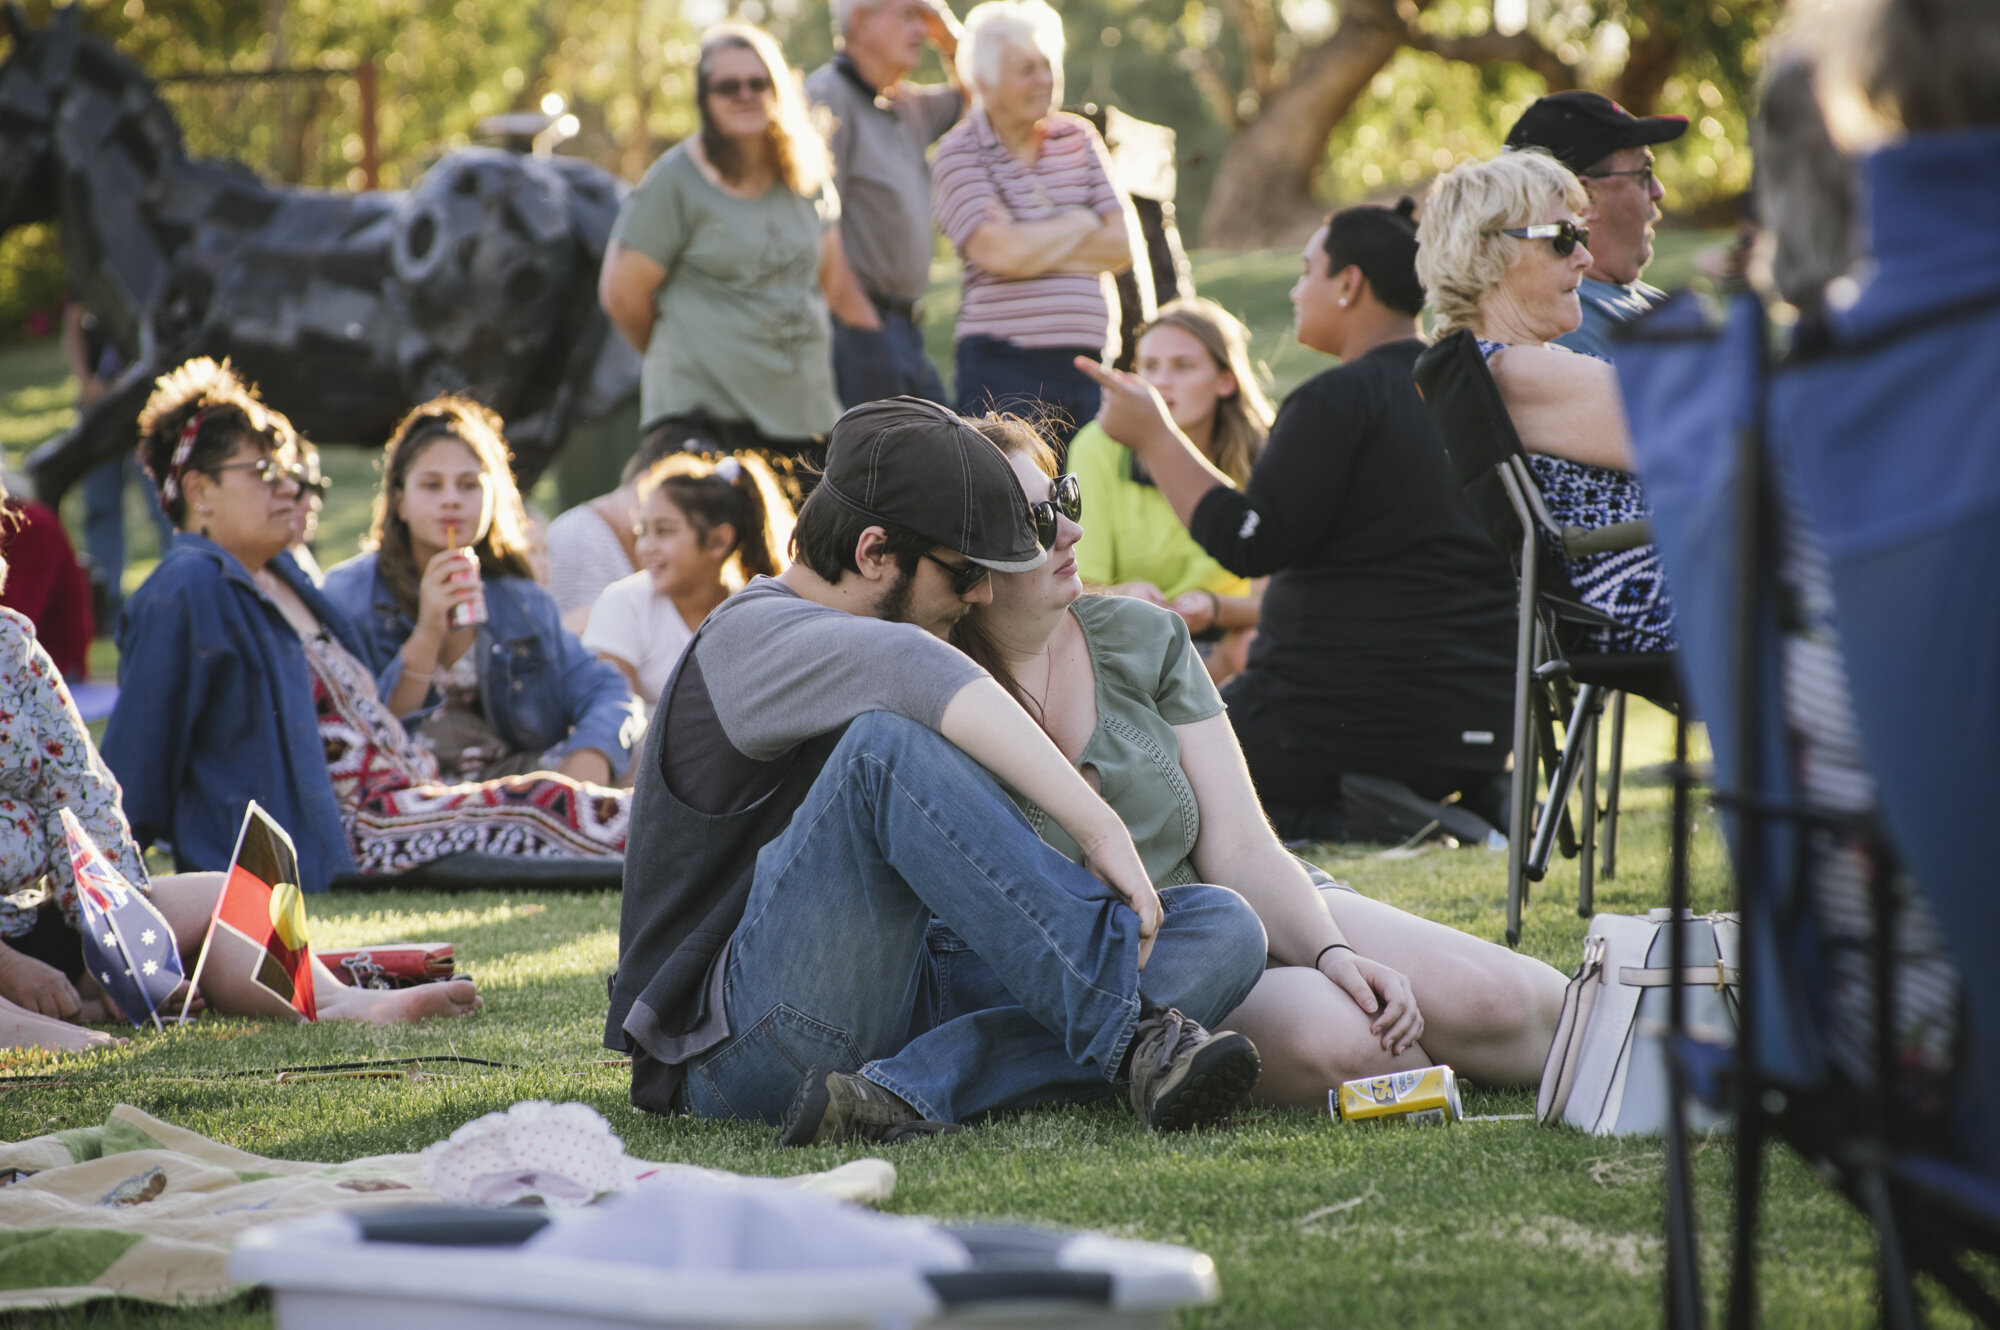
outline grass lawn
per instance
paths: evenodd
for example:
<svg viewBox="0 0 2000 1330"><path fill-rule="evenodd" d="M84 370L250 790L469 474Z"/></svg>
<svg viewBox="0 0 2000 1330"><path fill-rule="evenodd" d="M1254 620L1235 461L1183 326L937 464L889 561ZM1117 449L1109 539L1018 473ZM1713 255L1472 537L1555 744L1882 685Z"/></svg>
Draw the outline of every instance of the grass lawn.
<svg viewBox="0 0 2000 1330"><path fill-rule="evenodd" d="M1469 1123L1445 1129L1352 1129L1306 1112L1249 1112L1228 1128L1177 1138L1150 1137L1122 1112L1109 1107L1041 1111L961 1135L897 1148L895 1212L1027 1220L1189 1244L1215 1256L1223 1300L1180 1319L1188 1327L1320 1326L1337 1322L1540 1327L1650 1325L1660 1319L1662 1147L1653 1139L1603 1140L1523 1122ZM0 1140L97 1123L120 1101L256 1153L328 1161L421 1148L474 1117L528 1098L583 1101L603 1111L634 1155L776 1175L821 1168L867 1152L837 1147L779 1153L767 1128L640 1116L626 1105L625 1074L600 1046L605 975L615 966L617 902L612 896L411 894L313 898L313 940L325 946L395 939L451 941L488 1000L474 1019L390 1030L207 1019L92 1056L1 1055ZM1870 1235L1851 1210L1790 1155L1778 1153L1767 1175L1761 1283L1766 1320L1774 1325L1857 1326L1873 1323ZM1500 936L1505 883L1501 859L1481 851L1442 851L1392 860L1360 846L1328 848L1321 862L1371 895L1491 939ZM1246 314L1280 391L1317 369L1320 360L1288 342L1293 254L1198 255L1201 288ZM1618 880L1598 886L1598 909L1636 913L1665 899L1666 789L1642 772L1629 781ZM69 393L51 347L0 354L0 434L11 457L65 423ZM1523 948L1566 971L1574 967L1585 925L1574 910L1574 864L1558 862L1529 910ZM1703 1141L1696 1158L1705 1291L1715 1305L1722 1292L1732 1146L1723 1136ZM269 1309L252 1298L187 1312L121 1306L21 1318L22 1325L266 1326ZM444 1064L427 1080L277 1082L274 1071L294 1064L450 1054L514 1063L494 1070ZM371 459L359 450L329 451L337 478L321 559L340 558L364 523ZM1711 811L1701 806L1693 880L1699 906L1726 909L1731 893ZM1665 759L1670 729L1660 713L1635 706L1629 762L1635 770ZM1530 1094L1473 1087L1466 1109L1475 1115L1529 1112ZM1669 233L1662 267L1685 263L1694 246Z"/></svg>

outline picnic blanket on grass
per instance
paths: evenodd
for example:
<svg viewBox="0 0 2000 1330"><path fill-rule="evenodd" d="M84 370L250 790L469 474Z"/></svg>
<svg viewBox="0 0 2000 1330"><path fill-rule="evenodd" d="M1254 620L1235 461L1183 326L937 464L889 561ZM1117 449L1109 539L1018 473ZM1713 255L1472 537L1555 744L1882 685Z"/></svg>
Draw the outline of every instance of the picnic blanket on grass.
<svg viewBox="0 0 2000 1330"><path fill-rule="evenodd" d="M168 1304L217 1300L242 1291L225 1273L226 1259L238 1233L260 1224L330 1209L356 1210L439 1203L439 1197L422 1183L417 1154L380 1155L334 1164L265 1158L228 1146L120 1104L103 1125L62 1131L0 1147L0 1310L66 1305L113 1296ZM884 1160L865 1159L786 1181L819 1193L861 1203L884 1200L894 1188L894 1168ZM711 1174L715 1171L662 1164L661 1169Z"/></svg>

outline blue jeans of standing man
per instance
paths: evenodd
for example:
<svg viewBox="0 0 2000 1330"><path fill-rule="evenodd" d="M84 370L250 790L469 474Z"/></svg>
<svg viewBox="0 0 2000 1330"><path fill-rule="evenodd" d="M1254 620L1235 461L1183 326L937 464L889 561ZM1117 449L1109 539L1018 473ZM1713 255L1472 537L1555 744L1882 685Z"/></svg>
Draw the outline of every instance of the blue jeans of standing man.
<svg viewBox="0 0 2000 1330"><path fill-rule="evenodd" d="M94 465L83 477L85 549L92 562L95 577L102 579L107 589L106 615L98 630L102 635L115 635L122 599L122 578L127 548L124 521L124 495L128 483L141 484L145 493L145 505L156 534L159 555L163 557L173 541L173 526L159 506L150 482L144 476L136 457L130 451Z"/></svg>
<svg viewBox="0 0 2000 1330"><path fill-rule="evenodd" d="M1077 431L1099 413L1101 393L1095 381L1074 366L1076 356L1101 359L1102 347L1026 347L1007 340L986 335L971 335L958 340L956 351L957 411L970 416L996 411L1022 415L1038 426L1062 454Z"/></svg>
<svg viewBox="0 0 2000 1330"><path fill-rule="evenodd" d="M761 850L745 913L729 945L723 989L730 1039L690 1061L683 1094L697 1116L779 1119L811 1067L856 1071L897 1093L927 1118L958 1123L998 1111L1101 1098L1114 1088L1140 1012L1139 993L1207 1024L1240 1004L1264 970L1266 940L1254 911L1234 891L1195 884L1162 891L1166 914L1143 976L1137 971L1138 917L1112 889L1041 842L989 773L928 727L885 713L870 713L854 721L784 833ZM948 974L928 944L934 916L977 953L1016 1001L968 1012L953 998Z"/></svg>
<svg viewBox="0 0 2000 1330"><path fill-rule="evenodd" d="M949 406L940 377L926 355L920 329L907 312L876 303L882 322L881 330L864 330L833 319L833 362L837 391L844 408L903 395L915 396Z"/></svg>

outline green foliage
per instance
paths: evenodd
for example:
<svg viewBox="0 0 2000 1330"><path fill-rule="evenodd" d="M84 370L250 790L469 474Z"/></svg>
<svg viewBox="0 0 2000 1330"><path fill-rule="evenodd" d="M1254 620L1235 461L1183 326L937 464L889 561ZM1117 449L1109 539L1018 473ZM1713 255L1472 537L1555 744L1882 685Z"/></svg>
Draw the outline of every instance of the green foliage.
<svg viewBox="0 0 2000 1330"><path fill-rule="evenodd" d="M67 284L57 231L46 223L18 228L0 240L0 344L56 334L60 329L60 306Z"/></svg>

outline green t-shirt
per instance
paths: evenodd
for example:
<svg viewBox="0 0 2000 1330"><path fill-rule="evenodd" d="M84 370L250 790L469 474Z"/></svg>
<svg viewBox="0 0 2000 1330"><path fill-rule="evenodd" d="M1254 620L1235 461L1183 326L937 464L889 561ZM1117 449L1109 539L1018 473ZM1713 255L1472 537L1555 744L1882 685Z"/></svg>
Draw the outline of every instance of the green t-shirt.
<svg viewBox="0 0 2000 1330"><path fill-rule="evenodd" d="M1173 727L1219 715L1225 707L1179 616L1131 597L1087 596L1069 610L1084 632L1096 684L1097 726L1081 753L1079 769L1095 769L1099 791L1128 827L1149 878L1160 888L1199 881L1190 857L1201 829L1194 793L1179 763L1180 749ZM1069 859L1081 861L1081 848L1043 809L1015 795L1037 835Z"/></svg>
<svg viewBox="0 0 2000 1330"><path fill-rule="evenodd" d="M1067 468L1079 478L1083 502L1083 525L1089 537L1077 546L1078 572L1087 583L1106 587L1133 581L1151 582L1169 599L1199 587L1219 595L1242 597L1250 593L1249 583L1221 566L1194 541L1158 488L1131 479L1130 453L1111 440L1094 420L1079 431L1069 446Z"/></svg>
<svg viewBox="0 0 2000 1330"><path fill-rule="evenodd" d="M613 234L620 243L662 264L668 271L655 296L657 319L642 365L641 404L643 423L700 409L721 420L747 421L772 439L802 439L827 434L840 412L832 383L830 316L818 280L822 238L838 218L838 198L830 184L806 198L778 183L754 200L731 195L707 179L683 142L657 160L622 205Z"/></svg>

